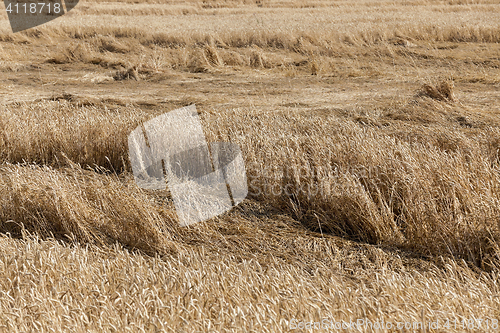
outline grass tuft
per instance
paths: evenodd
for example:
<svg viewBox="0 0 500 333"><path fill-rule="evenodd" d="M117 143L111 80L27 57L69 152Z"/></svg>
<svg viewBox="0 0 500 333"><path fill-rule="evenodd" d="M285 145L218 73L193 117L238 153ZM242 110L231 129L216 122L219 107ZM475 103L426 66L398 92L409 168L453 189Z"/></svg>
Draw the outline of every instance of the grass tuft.
<svg viewBox="0 0 500 333"><path fill-rule="evenodd" d="M442 81L441 83L435 86L426 84L422 87L420 94L422 96L426 96L439 101L451 102L455 102L456 100L454 92L454 85L453 81Z"/></svg>

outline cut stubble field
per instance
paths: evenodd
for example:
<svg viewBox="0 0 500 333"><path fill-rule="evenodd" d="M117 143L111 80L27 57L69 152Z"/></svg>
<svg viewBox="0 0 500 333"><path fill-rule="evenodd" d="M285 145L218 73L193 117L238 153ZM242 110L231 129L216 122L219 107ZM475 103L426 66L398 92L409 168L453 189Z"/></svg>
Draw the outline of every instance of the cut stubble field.
<svg viewBox="0 0 500 333"><path fill-rule="evenodd" d="M500 3L491 0L409 1L213 1L84 1L66 15L43 26L12 35L5 13L0 21L0 319L1 332L52 331L90 332L159 331L267 332L304 331L298 324L365 321L393 323L393 328L362 325L347 331L398 331L396 323L411 324L409 331L425 331L414 325L438 322L439 326L426 332L483 332L500 318L499 277L500 253ZM194 103L197 107L208 142L234 142L241 147L248 179L249 197L232 211L202 223L180 228L169 191L141 190L134 182L128 157L127 135L138 125L161 114Z"/></svg>

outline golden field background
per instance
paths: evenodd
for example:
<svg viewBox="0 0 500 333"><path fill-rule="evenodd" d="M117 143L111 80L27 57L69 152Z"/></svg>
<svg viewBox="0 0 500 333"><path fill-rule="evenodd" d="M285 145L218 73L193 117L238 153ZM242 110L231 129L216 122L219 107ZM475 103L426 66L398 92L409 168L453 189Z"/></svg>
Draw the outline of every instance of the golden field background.
<svg viewBox="0 0 500 333"><path fill-rule="evenodd" d="M364 320L391 322L440 322L499 318L500 210L500 121L500 3L496 1L215 1L81 2L72 12L43 26L12 35L5 13L0 23L0 232L0 330L8 332L43 331L121 332L128 331L164 332L226 331L277 332L290 330L291 321ZM135 185L128 160L127 135L142 122L163 113L196 102L208 141L229 141L239 144L245 159L250 195L238 208L217 218L181 229L168 192L142 190ZM474 327L451 331L486 332L477 320ZM286 186L290 193L275 191Z"/></svg>

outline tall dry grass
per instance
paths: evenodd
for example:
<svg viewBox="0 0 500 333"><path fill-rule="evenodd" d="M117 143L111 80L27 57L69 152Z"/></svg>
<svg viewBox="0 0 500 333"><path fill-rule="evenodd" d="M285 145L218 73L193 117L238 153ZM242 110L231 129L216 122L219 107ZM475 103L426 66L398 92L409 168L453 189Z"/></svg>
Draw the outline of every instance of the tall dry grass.
<svg viewBox="0 0 500 333"><path fill-rule="evenodd" d="M423 255L448 255L464 259L481 268L490 270L497 265L499 233L499 174L498 145L500 134L497 126L490 126L475 134L465 133L444 123L436 124L430 129L407 129L403 132L394 127L389 130L367 127L355 121L293 112L279 113L241 109L203 114L208 141L232 141L241 146L248 173L250 196L288 213L312 230L330 233L358 241L404 248ZM66 233L77 230L82 240L89 241L91 233L105 225L110 225L107 215L118 224L131 218L131 212L126 203L134 201L124 199L118 182L106 190L107 181L87 176L81 180L72 170L67 177L48 167L90 168L97 171L130 172L127 154L127 135L140 121L153 117L129 107L121 111L107 111L91 106L75 106L68 102L47 102L17 105L1 116L3 163L29 163L25 166L4 167L4 193L3 218L54 232L60 229ZM150 206L145 203L143 209L133 208L134 212L160 211L162 206ZM137 226L144 222L140 216L132 217ZM45 164L47 169L32 167L32 163ZM107 201L114 204L116 211L110 213ZM154 232L159 232L154 222L147 222ZM60 203L58 197L77 201ZM85 189L79 197L75 189ZM143 205L140 201L133 205Z"/></svg>
<svg viewBox="0 0 500 333"><path fill-rule="evenodd" d="M5 107L0 116L0 158L11 163L34 163L53 166L64 166L66 158L85 167L92 167L99 166L119 173L125 170L129 163L128 158L127 136L131 129L137 126L147 118L147 114L139 109L131 107L116 111L107 110L102 104L92 105L93 101L86 101L91 104L80 108L75 102L74 104L62 99L58 101L41 101L37 103L21 103ZM85 99L79 102L85 104Z"/></svg>
<svg viewBox="0 0 500 333"><path fill-rule="evenodd" d="M98 247L68 247L60 242L29 237L19 242L3 236L0 240L0 283L2 294L0 305L4 320L0 323L1 330L15 332L51 329L56 331L89 332L144 331L149 332L236 331L289 332L297 322L320 322L325 319L333 322L352 321L363 318L372 322L409 322L411 328L416 323L457 321L459 332L471 331L478 332L486 330L486 320L498 319L498 276L480 276L472 272L462 264L444 259L439 267L432 265L420 267L419 271L406 269L402 260L376 249L337 246L334 242L325 239L315 242L308 238L295 235L295 255L287 253L281 257L261 254L242 259L228 252L212 251L191 246L179 249L178 253L164 256L148 257L126 251L118 246L105 250ZM467 327L470 318L484 319L482 329L461 329L462 319ZM370 327L360 326L359 331L371 333ZM302 254L306 255L307 260L299 261ZM330 250L327 256L319 256Z"/></svg>
<svg viewBox="0 0 500 333"><path fill-rule="evenodd" d="M217 116L217 128L213 130L213 140L234 140L243 147L248 166L250 194L287 211L314 230L333 233L353 239L375 244L397 245L425 255L449 254L470 260L479 266L493 268L498 264L499 168L497 156L499 132L497 127L486 128L484 132L469 136L458 130L438 124L415 141L414 132L407 128L405 133L368 128L350 121L295 114L253 113L250 109L223 117Z"/></svg>

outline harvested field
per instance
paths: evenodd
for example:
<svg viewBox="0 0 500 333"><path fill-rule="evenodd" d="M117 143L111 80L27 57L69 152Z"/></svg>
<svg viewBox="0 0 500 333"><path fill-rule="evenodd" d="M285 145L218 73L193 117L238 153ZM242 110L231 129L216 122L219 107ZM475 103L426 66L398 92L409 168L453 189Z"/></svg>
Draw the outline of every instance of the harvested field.
<svg viewBox="0 0 500 333"><path fill-rule="evenodd" d="M346 331L483 332L497 330L500 313L500 2L491 0L244 1L122 1L82 1L68 14L39 27L13 34L4 11L0 26L0 331L113 332L136 331L159 332L281 332L326 329L337 322L359 323ZM248 179L249 196L229 213L186 227L181 227L169 191L144 190L135 184L128 155L127 136L140 124L166 112L196 103L208 142L234 142L241 148ZM391 323L394 327L373 327L375 323ZM398 322L412 326L398 329Z"/></svg>

